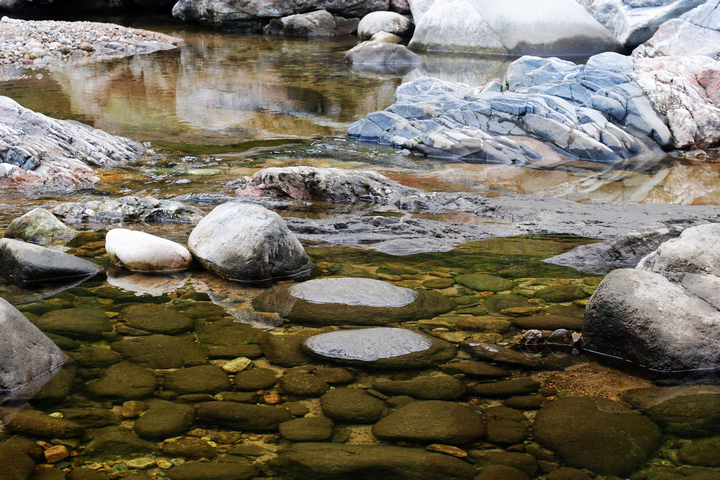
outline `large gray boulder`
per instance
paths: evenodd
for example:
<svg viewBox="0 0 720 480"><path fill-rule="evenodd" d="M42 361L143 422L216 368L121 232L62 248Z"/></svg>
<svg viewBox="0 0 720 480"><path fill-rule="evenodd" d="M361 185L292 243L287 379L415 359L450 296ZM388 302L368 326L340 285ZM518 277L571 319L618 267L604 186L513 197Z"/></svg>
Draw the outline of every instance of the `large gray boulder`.
<svg viewBox="0 0 720 480"><path fill-rule="evenodd" d="M703 0L578 0L579 3L589 9L595 18L608 28L612 33L626 49L632 48L648 40L664 22L676 18L703 3Z"/></svg>
<svg viewBox="0 0 720 480"><path fill-rule="evenodd" d="M720 367L720 354L716 347L720 337L720 300L716 297L720 285L720 223L687 228L679 237L664 243L654 252L642 259L636 269L615 270L605 277L587 305L583 330L583 345L589 351L625 360L652 370L664 372L716 370Z"/></svg>
<svg viewBox="0 0 720 480"><path fill-rule="evenodd" d="M52 209L53 214L67 223L73 224L86 223L115 223L136 222L197 224L204 215L200 208L170 200L162 200L152 197L125 196L120 198L61 203Z"/></svg>
<svg viewBox="0 0 720 480"><path fill-rule="evenodd" d="M574 0L553 0L540 3L532 0L518 0L511 2L498 2L491 0L436 0L432 2L422 2L422 7L414 8L411 2L416 28L409 46L413 49L424 51L450 51L472 53L504 54L581 55L620 50L620 45L611 32Z"/></svg>
<svg viewBox="0 0 720 480"><path fill-rule="evenodd" d="M337 36L336 25L333 15L325 10L321 10L313 12L292 15L278 19L272 19L270 22L263 30L266 35L304 37L310 38L327 37L333 37Z"/></svg>
<svg viewBox="0 0 720 480"><path fill-rule="evenodd" d="M618 162L628 159L658 159L663 155L659 148L672 146L672 135L665 122L641 87L632 77L634 63L631 58L612 53L604 53L590 58L584 66L555 58L523 57L512 63L506 74L504 83L495 82L481 89L424 77L397 87L395 103L382 112L374 112L349 127L348 136L420 152L429 156L485 160L506 163L533 163L547 156L551 151L562 152L567 157L610 163Z"/></svg>
<svg viewBox="0 0 720 480"><path fill-rule="evenodd" d="M357 35L362 40L367 40L377 33L384 32L397 35L401 37L407 36L412 28L412 21L407 17L395 12L371 12L359 21Z"/></svg>
<svg viewBox="0 0 720 480"><path fill-rule="evenodd" d="M144 150L141 144L122 137L117 137L77 122L72 121L56 120L23 107L12 99L0 96L0 178L23 185L42 184L45 189L60 189L64 191L91 187L100 180L95 174L94 167L109 167L135 160Z"/></svg>
<svg viewBox="0 0 720 480"><path fill-rule="evenodd" d="M366 41L354 47L345 54L344 61L345 63L356 66L360 65L387 66L413 66L422 64L423 60L420 56L411 51L406 47L399 44L375 41Z"/></svg>
<svg viewBox="0 0 720 480"><path fill-rule="evenodd" d="M67 282L92 276L102 271L101 267L87 260L58 251L17 240L2 238L0 242L0 275L14 284L22 287L40 283L54 283Z"/></svg>
<svg viewBox="0 0 720 480"><path fill-rule="evenodd" d="M235 203L226 203L217 207L198 223L188 239L188 248L195 258L209 271L224 278L232 280L252 282L261 282L285 278L295 278L309 274L312 264L303 247L279 215L260 206Z"/></svg>
<svg viewBox="0 0 720 480"><path fill-rule="evenodd" d="M16 389L31 382L35 378L58 370L65 362L67 357L58 347L14 307L4 299L0 298L0 392Z"/></svg>

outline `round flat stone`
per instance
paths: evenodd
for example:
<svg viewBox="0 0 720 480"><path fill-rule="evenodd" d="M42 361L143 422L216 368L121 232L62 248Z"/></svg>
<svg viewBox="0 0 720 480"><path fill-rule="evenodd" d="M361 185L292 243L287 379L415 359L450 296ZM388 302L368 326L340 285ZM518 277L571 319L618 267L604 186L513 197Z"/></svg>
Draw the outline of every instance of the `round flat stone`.
<svg viewBox="0 0 720 480"><path fill-rule="evenodd" d="M339 303L350 305L377 307L403 307L415 301L418 295L415 291L385 282L366 278L325 278L305 282L294 285L291 290L292 296L314 303Z"/></svg>
<svg viewBox="0 0 720 480"><path fill-rule="evenodd" d="M444 358L453 358L456 350L448 343L442 340L401 328L378 327L359 330L336 331L313 336L305 340L302 345L307 351L324 358L353 363L380 366L410 367L436 365Z"/></svg>

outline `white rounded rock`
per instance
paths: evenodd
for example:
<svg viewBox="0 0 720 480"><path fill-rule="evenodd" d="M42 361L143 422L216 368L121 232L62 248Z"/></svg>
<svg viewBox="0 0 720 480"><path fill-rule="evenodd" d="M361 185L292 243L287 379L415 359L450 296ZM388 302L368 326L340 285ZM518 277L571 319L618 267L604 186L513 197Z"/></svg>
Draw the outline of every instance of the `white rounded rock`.
<svg viewBox="0 0 720 480"><path fill-rule="evenodd" d="M362 40L370 39L374 35L379 32L385 32L403 37L408 34L412 28L412 22L406 17L396 12L380 11L370 13L361 19L358 25L358 37Z"/></svg>
<svg viewBox="0 0 720 480"><path fill-rule="evenodd" d="M192 257L188 249L179 244L166 239L142 232L118 228L109 231L106 237L106 249L112 264L136 272L176 272L186 270L192 265Z"/></svg>

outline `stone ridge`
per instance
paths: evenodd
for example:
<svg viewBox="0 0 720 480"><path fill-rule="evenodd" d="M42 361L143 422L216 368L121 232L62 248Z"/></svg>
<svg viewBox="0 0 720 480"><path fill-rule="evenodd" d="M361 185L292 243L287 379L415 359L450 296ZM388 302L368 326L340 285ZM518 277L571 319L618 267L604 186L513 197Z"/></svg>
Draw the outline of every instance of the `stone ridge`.
<svg viewBox="0 0 720 480"><path fill-rule="evenodd" d="M417 151L429 156L458 158L505 163L530 163L540 159L548 147L568 157L611 163L632 159L657 158L662 154L660 148L672 147L672 136L662 115L657 112L641 87L632 79L633 59L618 54L604 53L591 57L585 66L554 58L522 57L510 66L504 82L492 82L482 90L424 77L398 87L394 104L381 112L375 112L350 126L348 136Z"/></svg>

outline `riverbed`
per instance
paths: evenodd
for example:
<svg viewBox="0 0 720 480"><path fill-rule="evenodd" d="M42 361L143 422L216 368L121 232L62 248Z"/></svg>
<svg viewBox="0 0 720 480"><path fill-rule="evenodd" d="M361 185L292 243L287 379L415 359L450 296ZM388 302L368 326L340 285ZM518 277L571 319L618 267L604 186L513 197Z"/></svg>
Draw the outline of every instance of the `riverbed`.
<svg viewBox="0 0 720 480"><path fill-rule="evenodd" d="M396 86L424 75L481 86L499 76L513 59L439 56L425 56L425 65L405 74L353 71L342 63L343 53L357 42L354 38L304 40L213 32L171 24L132 24L154 30L185 40L176 49L94 63L71 64L25 71L26 78L0 83L0 93L50 117L74 120L145 143L147 152L138 162L100 173L101 181L93 190L65 194L6 191L0 197L0 231L14 218L37 206L48 207L67 201L132 195L171 198L188 194L232 194L224 184L268 166L304 165L374 170L402 183L428 191L469 192L485 196L516 194L544 196L589 203L720 205L720 163L699 151L650 163L613 165L551 159L525 166L454 162L346 139L349 124L391 104ZM292 337L335 330L285 323L252 310L252 301L263 289L233 284L198 271L168 279L111 272L62 292L40 290L29 293L4 285L1 293L36 323L51 312L97 312L111 330L90 338L65 326L51 332L73 359L52 386L30 402L33 407L87 427L133 429L139 418L126 403L147 400L144 412L217 400L224 393L195 387L179 393L162 384L172 372L203 365L224 366L232 357L205 352L195 363L144 363L160 383L146 398L100 393L84 386L108 378L109 366L143 362L132 354L118 353L117 345L135 339L163 336L202 342L208 348L228 347L233 355L249 357L256 369L273 370L278 377L300 373L314 376L318 363L306 359L292 366L258 355L255 334L231 333L246 342L243 349L207 338L212 325L243 325ZM484 342L507 348L520 342L529 317L548 316L540 328L547 336L559 324L581 326L584 307L602 277L541 262L546 258L596 240L569 235L534 235L474 242L443 253L395 256L360 246L305 245L316 266L313 278L340 276L374 278L410 288L437 292L456 303L449 314L398 325L458 345ZM463 447L478 466L498 452L532 457L528 467L515 455L512 465L536 479L565 463L558 456L539 448L528 428L542 402L571 395L596 396L617 400L622 389L651 386L647 378L602 366L579 352L531 350L522 355L541 364L501 363L512 380L532 378L544 383L537 391L514 393L541 401L523 409L506 398L466 394L457 400L480 413L493 411L521 433L510 439L486 438ZM71 455L56 462L43 462L52 470L90 468L119 479L135 471L152 478L161 478L174 467L209 456L206 450L172 454L172 450L140 450L132 456L150 460L134 463L112 457L113 446L95 450L88 437L52 440L67 447ZM271 473L265 462L290 441L271 431L221 427L203 420L165 436L140 435L156 443L177 436L203 440L229 462L256 465L263 479ZM347 368L353 379L327 385L365 390L391 407L407 401L376 387L379 380L408 381L415 377L454 377L470 389L491 379L447 367L409 372ZM237 381L229 396L237 402L284 406L297 417L322 415L319 396L273 385L243 390ZM690 440L668 434L635 478L661 479L676 475L720 475L718 469L690 465L677 454ZM365 204L356 206L287 202L276 208L283 217L327 218L335 215L398 216ZM157 320L156 304L193 320L180 334L134 326L128 312L138 304L150 320ZM102 240L107 225L80 225L87 235L71 245L71 252L108 267ZM368 424L338 421L330 441L358 445L388 445L372 436ZM129 225L185 243L191 225ZM510 282L502 290L464 284L459 277L475 274L490 275ZM466 348L459 351L456 361L478 360ZM543 294L548 289L566 294L554 297ZM496 410L514 404L514 411ZM474 219L455 215L453 221ZM35 437L19 428L20 436Z"/></svg>

